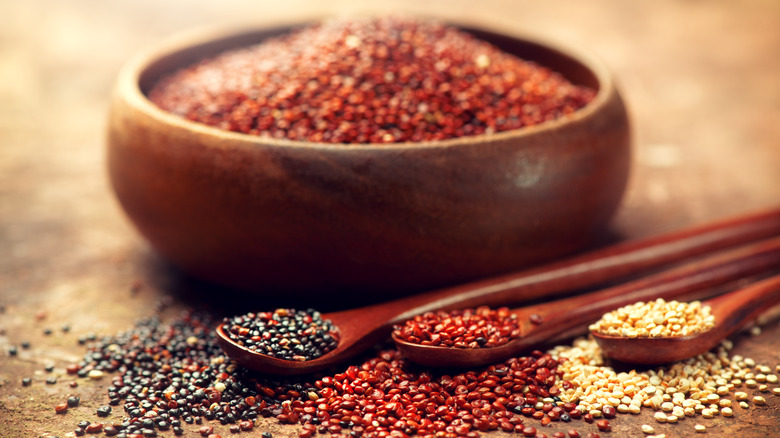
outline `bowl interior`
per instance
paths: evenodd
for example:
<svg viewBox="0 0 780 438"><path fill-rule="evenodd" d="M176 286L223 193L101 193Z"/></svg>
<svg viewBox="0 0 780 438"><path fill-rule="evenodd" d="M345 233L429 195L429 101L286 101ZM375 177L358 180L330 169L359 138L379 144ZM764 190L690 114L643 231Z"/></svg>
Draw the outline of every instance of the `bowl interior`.
<svg viewBox="0 0 780 438"><path fill-rule="evenodd" d="M178 70L231 49L259 44L265 39L286 34L300 26L282 26L265 29L250 29L204 39L199 42L170 51L162 51L160 56L155 57L140 71L138 83L141 93L146 97L157 82ZM575 85L586 86L596 90L597 95L593 102L598 101L598 94L601 90L605 77L600 77L593 65L589 66L550 43L537 41L519 36L511 36L493 32L478 27L456 26L460 29L480 39L488 42L506 52L514 54L522 59L532 61L562 75ZM447 143L445 139L437 143ZM587 106L579 110L586 111Z"/></svg>

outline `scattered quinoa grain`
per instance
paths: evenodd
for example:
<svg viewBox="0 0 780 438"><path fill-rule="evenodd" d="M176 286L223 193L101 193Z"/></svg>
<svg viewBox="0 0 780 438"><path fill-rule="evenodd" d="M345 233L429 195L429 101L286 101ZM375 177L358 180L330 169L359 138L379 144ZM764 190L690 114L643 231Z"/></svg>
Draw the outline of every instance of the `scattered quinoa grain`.
<svg viewBox="0 0 780 438"><path fill-rule="evenodd" d="M101 423L92 423L87 425L84 429L87 433L98 433L102 431L103 429L103 424Z"/></svg>
<svg viewBox="0 0 780 438"><path fill-rule="evenodd" d="M112 407L108 405L104 405L97 408L96 413L98 417L106 417L110 415L112 411Z"/></svg>
<svg viewBox="0 0 780 438"><path fill-rule="evenodd" d="M766 401L764 397L760 396L754 396L753 399L753 403L759 406L762 406L766 404Z"/></svg>
<svg viewBox="0 0 780 438"><path fill-rule="evenodd" d="M573 345L555 347L549 352L560 361L559 369L572 387L562 390L561 400L576 402L583 411L588 413L587 419L598 415L604 407L618 401L616 412L640 413L643 407L655 410L656 421L667 422L670 415L679 422L682 418L700 415L704 418L712 418L722 413L721 409L732 405L731 394L736 401L750 397L742 391L734 392L736 379L750 377L754 369L763 372L763 368L750 359L736 355L730 356L727 348L734 344L725 342L715 350L681 362L641 371L617 372L606 364L597 343L591 338L582 338L574 341Z"/></svg>
<svg viewBox="0 0 780 438"><path fill-rule="evenodd" d="M706 433L707 428L706 427L706 426L699 424L695 424L694 427L695 432L700 433Z"/></svg>

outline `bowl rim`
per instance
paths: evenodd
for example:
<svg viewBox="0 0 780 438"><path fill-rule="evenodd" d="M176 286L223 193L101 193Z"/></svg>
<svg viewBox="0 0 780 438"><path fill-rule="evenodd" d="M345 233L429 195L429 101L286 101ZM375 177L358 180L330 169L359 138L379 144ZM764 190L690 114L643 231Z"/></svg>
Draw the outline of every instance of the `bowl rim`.
<svg viewBox="0 0 780 438"><path fill-rule="evenodd" d="M201 136L206 136L221 140L229 140L233 144L245 144L252 147L260 145L281 147L329 150L389 150L434 149L502 141L532 136L555 130L563 126L590 118L608 104L617 91L612 74L603 62L589 50L571 45L540 35L528 32L509 31L504 27L487 25L483 22L433 18L467 32L483 32L529 43L569 58L583 67L595 78L598 88L595 96L587 105L569 114L531 126L491 133L417 142L365 143L334 143L287 139L240 133L189 120L165 110L154 104L142 90L140 83L142 75L153 65L162 59L199 46L227 41L233 38L267 32L289 30L333 17L320 17L296 21L243 23L238 25L211 25L177 33L136 53L120 68L113 92L136 110L160 123Z"/></svg>

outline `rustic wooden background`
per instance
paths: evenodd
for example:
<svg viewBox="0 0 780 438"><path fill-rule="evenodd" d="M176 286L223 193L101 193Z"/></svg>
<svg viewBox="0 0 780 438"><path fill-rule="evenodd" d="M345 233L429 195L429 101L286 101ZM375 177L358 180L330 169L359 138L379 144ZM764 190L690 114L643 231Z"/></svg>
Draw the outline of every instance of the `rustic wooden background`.
<svg viewBox="0 0 780 438"><path fill-rule="evenodd" d="M44 385L43 365L52 361L61 369L82 354L75 338L86 332L113 333L129 327L135 319L152 313L160 299L172 299L173 309L192 298L209 300L209 287L195 286L155 256L127 222L112 195L104 169L104 135L108 95L118 69L134 52L177 32L199 26L251 20L267 24L349 12L403 12L495 24L498 28L537 33L591 49L615 72L631 112L635 135L634 169L624 204L614 222L614 232L627 238L644 236L780 204L780 2L775 0L649 1L596 0L592 1L444 0L384 2L382 6L367 6L356 0L313 1L203 0L130 1L102 0L0 1L0 312L0 437L60 435L73 430L77 415L88 416L104 399L103 383L85 382L75 391L82 396L82 410L67 417L54 416L52 406L70 392L63 377L57 385ZM738 412L734 419L701 420L714 426L709 436L775 436L780 419L780 398L769 395L767 407ZM760 336L736 338L736 351L772 366L780 363L780 325L773 318ZM613 436L641 436L637 425L654 421L645 415L615 419ZM692 433L692 420L677 425L656 425L656 430L672 437ZM6 354L8 346L28 339L33 345L13 359ZM294 435L296 429L268 426L277 436ZM34 385L23 389L20 380L32 376ZM58 329L67 323L72 328L68 334ZM47 326L55 330L49 337L42 334ZM142 285L138 293L131 293L134 284Z"/></svg>

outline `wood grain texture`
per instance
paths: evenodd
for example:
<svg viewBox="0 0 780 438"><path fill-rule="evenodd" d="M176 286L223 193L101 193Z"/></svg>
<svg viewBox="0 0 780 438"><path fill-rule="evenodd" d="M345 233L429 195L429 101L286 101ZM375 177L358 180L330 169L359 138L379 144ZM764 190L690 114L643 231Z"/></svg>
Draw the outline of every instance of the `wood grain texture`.
<svg viewBox="0 0 780 438"><path fill-rule="evenodd" d="M114 199L107 180L104 154L106 119L110 90L120 66L140 49L180 31L204 25L255 18L272 24L288 22L302 15L313 17L338 12L381 8L458 19L466 17L495 23L498 28L522 29L586 47L603 59L617 77L635 129L634 167L626 197L612 228L617 239L646 236L780 204L780 56L779 2L768 0L733 2L729 0L629 2L614 0L538 2L441 0L384 2L384 6L367 6L356 0L268 2L184 0L123 2L34 0L25 2L0 2L0 302L6 309L0 316L0 381L0 436L40 436L48 431L61 436L105 402L106 381L84 382L73 392L63 383L48 387L36 373L50 360L60 369L83 352L75 340L81 332L113 333L131 326L134 320L151 313L160 299L173 296L172 314L185 303L231 298L226 292L187 279L157 257L131 227ZM711 436L772 436L780 419L780 401L769 395L767 407L738 411L733 419L719 417L707 421ZM780 363L780 328L777 317L768 322L760 336L736 336L735 352L772 366ZM670 437L691 435L692 420L675 425L654 424L650 414L620 417L613 422L613 436L642 436L638 426L646 422ZM54 415L51 400L63 400L68 391L80 394L83 406L64 417ZM6 356L5 347L29 339L33 347L16 358ZM243 303L225 302L232 310L270 306L245 296ZM295 429L267 424L275 436L295 436ZM22 389L20 379L32 375L38 383ZM44 327L56 329L52 336L42 335ZM129 292L137 281L142 285L138 293ZM56 330L67 322L70 334Z"/></svg>

